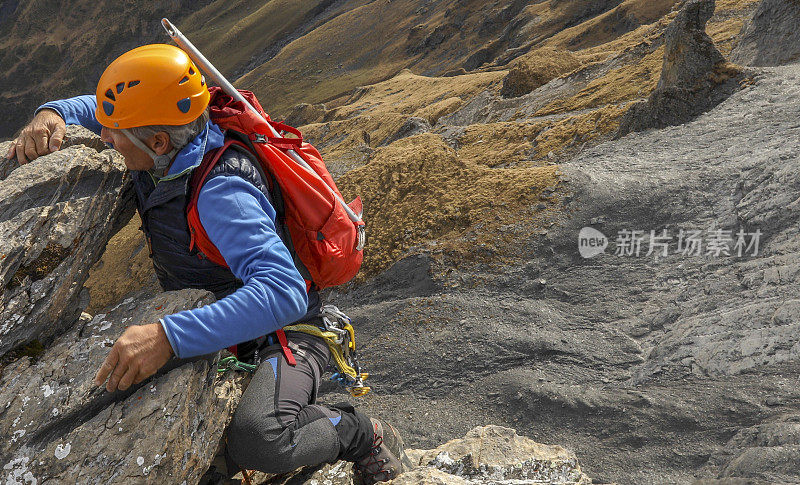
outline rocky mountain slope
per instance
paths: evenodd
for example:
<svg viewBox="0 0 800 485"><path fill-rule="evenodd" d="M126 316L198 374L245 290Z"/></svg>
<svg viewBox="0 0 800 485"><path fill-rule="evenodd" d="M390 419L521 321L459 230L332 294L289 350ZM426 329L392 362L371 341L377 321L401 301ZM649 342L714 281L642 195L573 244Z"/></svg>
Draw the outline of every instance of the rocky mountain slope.
<svg viewBox="0 0 800 485"><path fill-rule="evenodd" d="M536 441L569 448L592 483L679 484L799 483L798 302L798 136L800 70L791 28L800 18L792 0L652 2L555 1L474 7L468 2L414 2L425 21L412 37L431 50L398 49L389 33L382 52L351 56L358 66L389 66L344 79L340 98L323 68L319 93L302 92L306 104L286 112L321 149L346 196L364 196L369 231L364 270L355 282L326 296L353 317L373 391L358 405L395 423L414 449L431 449L464 435L471 444L494 432L493 451L516 441L510 431L469 430L487 424L504 426ZM165 417L154 408L141 415L135 405L165 401L178 410L230 409L243 382L211 381L213 372L199 362L171 372L199 386L182 398L169 391L177 380L166 374L113 404L85 391L77 369L100 354L94 348L122 325L133 302L150 312L171 311L157 292L134 218L110 240L106 253L88 277L76 262L110 237L129 217L123 201L117 210L93 211L92 239L77 240L59 221L43 223L69 199L86 212L88 197L100 197L63 172L44 170L44 163L73 163L88 173L113 174L113 152L71 148L23 168L0 167L0 189L13 190L36 178L42 205L7 199L6 235L16 234L24 220L10 217L20 211L42 226L17 241L13 259L0 259L4 307L72 277L70 311L52 319L68 330L54 340L52 327L18 338L5 358L2 379L9 403L0 413L0 423L13 440L2 451L4 473L23 484L38 452L54 478L96 455L121 460L106 472L143 482L176 478L196 481L209 465L213 451L177 437L201 435L213 443L223 431L225 420L198 420L185 412L157 437L174 451L146 457L136 447L151 443L120 425L127 448L102 450L86 443L87 430L106 427L117 411L156 429ZM338 27L351 12L397 14L378 0L349 9L339 2L295 14L297 38L258 57L243 80L256 86L296 58L311 66L323 39L330 39L332 59L353 45ZM417 455L424 466L399 483L480 481L480 473L453 475L440 451ZM247 37L272 2L240 21L235 10L217 10L241 34L207 40L210 50ZM266 483L348 480L347 471L336 465L290 478L258 477ZM485 52L465 39L463 56L452 29L495 33ZM37 306L19 304L34 318L64 310L60 300L46 298ZM579 244L580 234L606 238L602 253L583 258ZM51 239L65 249L46 265L33 265ZM326 383L320 399L336 402L350 397ZM124 179L93 175L111 186L125 200ZM74 320L87 301L76 296L83 282L91 291L88 313ZM169 296L172 305L198 303L201 297ZM73 130L73 143L96 143ZM48 414L24 405L34 398ZM499 465L474 462L467 471ZM396 0L397 13L413 5Z"/></svg>
<svg viewBox="0 0 800 485"><path fill-rule="evenodd" d="M157 21L168 16L237 86L255 91L271 114L283 118L296 103L341 103L355 88L386 80L407 67L422 75L433 76L512 67L511 62L543 47L582 52L580 57L592 63L628 43L630 35L668 15L678 0L541 0L534 2L500 0L490 3L473 0L318 0L301 2L240 0L228 1L215 0L164 2L129 1L124 3L65 0L54 2L5 0L0 2L0 96L5 115L0 122L0 139L10 137L29 118L34 107L50 99L93 92L100 74L112 59L131 48L146 43L168 41ZM720 4L720 17L711 36L723 43L731 42L756 0L726 0Z"/></svg>

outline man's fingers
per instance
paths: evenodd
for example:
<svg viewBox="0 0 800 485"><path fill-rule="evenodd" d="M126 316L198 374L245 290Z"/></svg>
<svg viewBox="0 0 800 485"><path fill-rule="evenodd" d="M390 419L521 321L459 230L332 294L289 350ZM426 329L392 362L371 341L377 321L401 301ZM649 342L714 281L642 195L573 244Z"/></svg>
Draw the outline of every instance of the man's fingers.
<svg viewBox="0 0 800 485"><path fill-rule="evenodd" d="M42 131L36 133L32 135L37 155L41 156L45 155L49 153L48 140L48 133Z"/></svg>
<svg viewBox="0 0 800 485"><path fill-rule="evenodd" d="M147 372L140 368L135 378L133 384L138 384L142 382L152 375L153 374L148 374Z"/></svg>
<svg viewBox="0 0 800 485"><path fill-rule="evenodd" d="M24 140L19 140L15 145L16 158L20 164L24 164L28 162L28 160L25 154L25 149Z"/></svg>
<svg viewBox="0 0 800 485"><path fill-rule="evenodd" d="M50 137L49 146L50 151L56 151L60 149L64 139L66 132L66 124L58 124Z"/></svg>
<svg viewBox="0 0 800 485"><path fill-rule="evenodd" d="M117 388L122 391L128 389L133 383L139 373L139 369L137 365L133 365L129 366L123 377L119 381Z"/></svg>
<svg viewBox="0 0 800 485"><path fill-rule="evenodd" d="M118 364L115 368L110 377L106 385L107 392L113 392L117 390L120 382L122 378L128 370L128 366L123 367L124 364Z"/></svg>
<svg viewBox="0 0 800 485"><path fill-rule="evenodd" d="M31 161L35 160L38 156L36 149L36 143L33 139L29 134L25 139L25 144L24 151L27 159Z"/></svg>
<svg viewBox="0 0 800 485"><path fill-rule="evenodd" d="M94 381L94 385L98 386L102 384L117 365L119 358L117 349L113 346L111 350L105 360L96 374Z"/></svg>

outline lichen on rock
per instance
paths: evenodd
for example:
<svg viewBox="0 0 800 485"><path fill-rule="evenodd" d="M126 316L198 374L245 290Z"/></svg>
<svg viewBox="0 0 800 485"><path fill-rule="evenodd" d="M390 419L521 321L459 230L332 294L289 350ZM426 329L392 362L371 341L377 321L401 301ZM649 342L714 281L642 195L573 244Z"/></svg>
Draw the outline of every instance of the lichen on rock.
<svg viewBox="0 0 800 485"><path fill-rule="evenodd" d="M214 449L241 395L241 388L232 374L217 380L216 354L188 360L173 359L153 377L127 390L110 393L93 385L92 380L115 340L128 326L157 322L161 316L213 302L212 294L199 290L182 290L149 296L143 292L94 317L84 313L77 325L54 342L34 364L25 356L6 367L0 380L0 429L4 435L12 438L0 444L0 464L5 471L40 482L109 483L195 483L211 461Z"/></svg>
<svg viewBox="0 0 800 485"><path fill-rule="evenodd" d="M88 303L82 286L88 275L89 269L100 257L108 240L118 228L132 216L134 209L130 178L118 153L112 150L97 151L99 138L82 129L70 127L66 134L75 142L83 140L93 146L73 145L21 166L10 160L0 162L0 173L7 173L0 183L0 333L0 355L33 339L47 340L71 325ZM0 151L5 152L9 143L0 143Z"/></svg>

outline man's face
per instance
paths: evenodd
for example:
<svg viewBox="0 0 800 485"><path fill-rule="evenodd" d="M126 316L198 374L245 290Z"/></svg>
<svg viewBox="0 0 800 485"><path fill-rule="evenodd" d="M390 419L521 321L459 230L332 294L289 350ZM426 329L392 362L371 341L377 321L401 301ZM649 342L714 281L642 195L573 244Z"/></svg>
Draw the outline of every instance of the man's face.
<svg viewBox="0 0 800 485"><path fill-rule="evenodd" d="M130 170L142 171L151 169L154 164L153 159L131 142L128 138L122 131L103 127L101 131L101 138L105 143L109 143L123 156L126 167ZM150 147L150 140L146 140L145 143Z"/></svg>

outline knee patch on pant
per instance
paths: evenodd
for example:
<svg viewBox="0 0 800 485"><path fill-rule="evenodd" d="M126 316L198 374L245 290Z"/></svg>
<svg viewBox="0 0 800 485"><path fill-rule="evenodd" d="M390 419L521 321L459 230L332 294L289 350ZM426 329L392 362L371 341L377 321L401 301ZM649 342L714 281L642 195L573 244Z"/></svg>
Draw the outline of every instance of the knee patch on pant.
<svg viewBox="0 0 800 485"><path fill-rule="evenodd" d="M355 410L352 404L345 402L335 404L331 407L340 411L341 417L340 422L334 426L339 437L340 447L338 459L353 462L365 456L371 450L374 440L374 429L371 420L364 414Z"/></svg>
<svg viewBox="0 0 800 485"><path fill-rule="evenodd" d="M321 462L335 462L340 450L338 436L328 414L332 413L322 406L308 405L298 414L297 419L278 433L263 433L264 423L259 423L257 419L249 419L246 415L232 421L228 430L227 453L233 462L241 468L258 470L268 473L284 473L304 466L317 464Z"/></svg>

